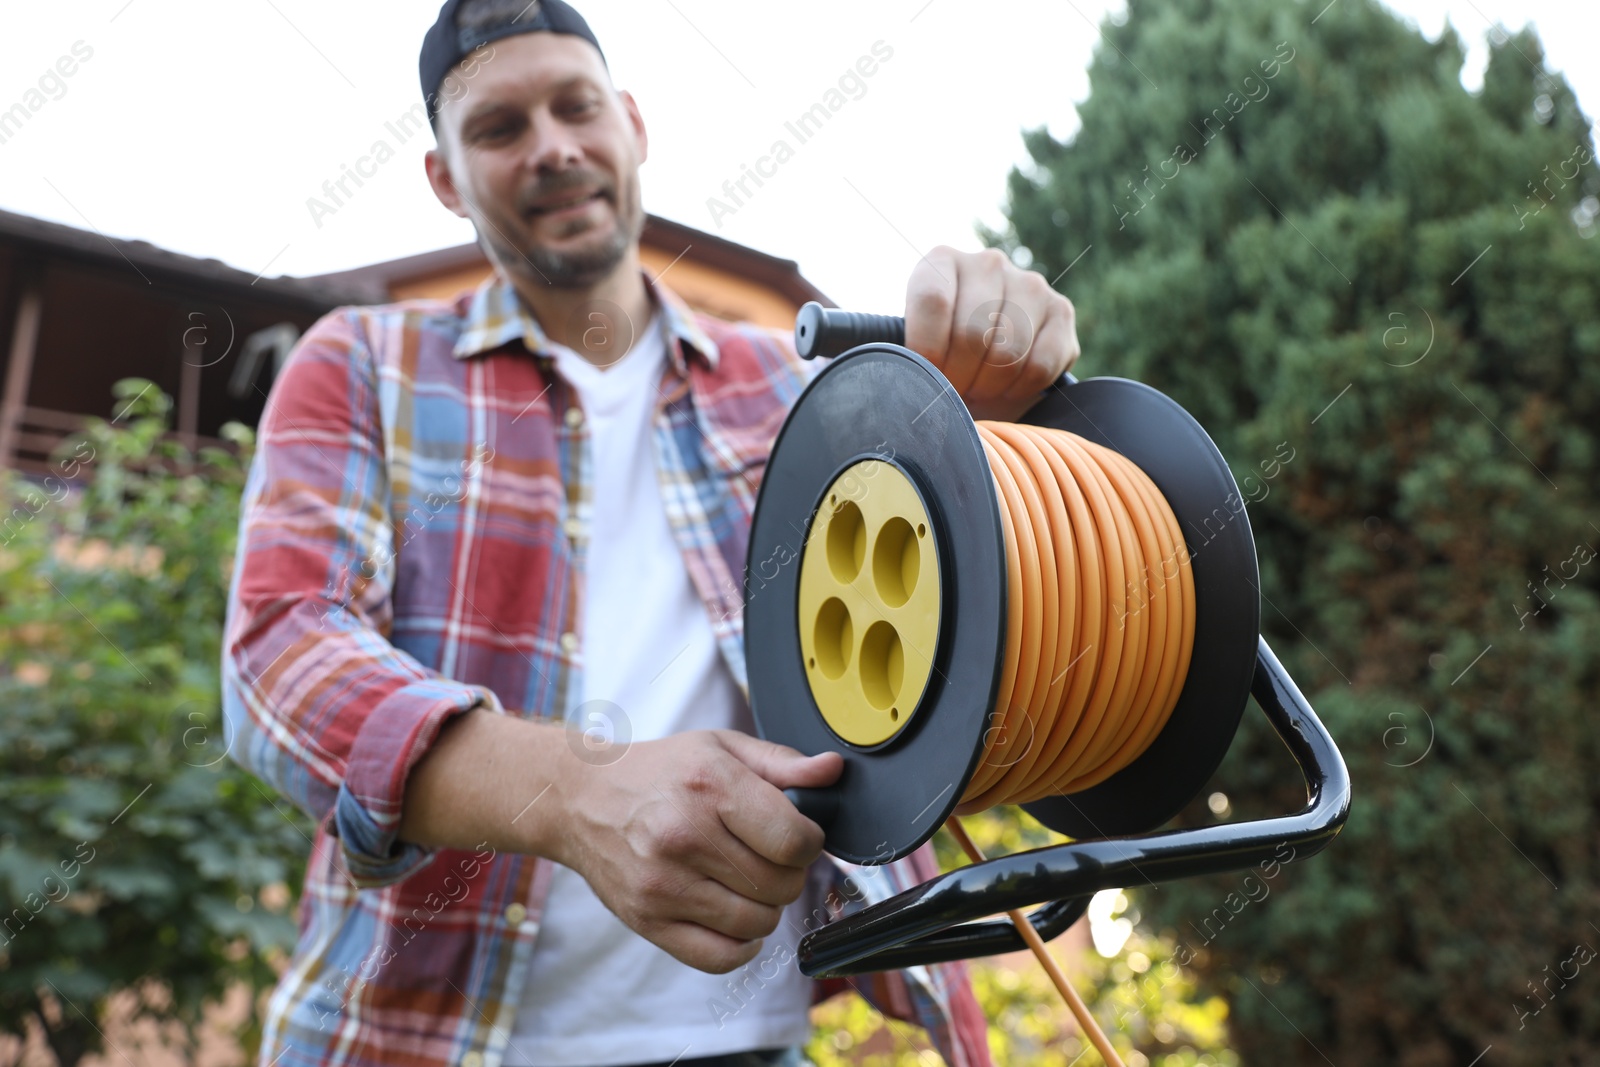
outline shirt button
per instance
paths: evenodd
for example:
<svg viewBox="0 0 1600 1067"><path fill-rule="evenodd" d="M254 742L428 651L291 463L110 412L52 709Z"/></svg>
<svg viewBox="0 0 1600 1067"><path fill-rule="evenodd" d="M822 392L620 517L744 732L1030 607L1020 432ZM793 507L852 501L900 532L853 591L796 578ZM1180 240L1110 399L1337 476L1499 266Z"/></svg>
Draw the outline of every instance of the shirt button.
<svg viewBox="0 0 1600 1067"><path fill-rule="evenodd" d="M483 1058L482 1054L476 1051L469 1051L462 1056L460 1063L460 1067L483 1067Z"/></svg>
<svg viewBox="0 0 1600 1067"><path fill-rule="evenodd" d="M584 420L584 416L582 410L576 407L570 407L566 410L565 417L565 421L569 427L576 428L580 426Z"/></svg>
<svg viewBox="0 0 1600 1067"><path fill-rule="evenodd" d="M513 926L518 926L527 918L527 909L522 903L513 903L504 910L504 916L507 923Z"/></svg>
<svg viewBox="0 0 1600 1067"><path fill-rule="evenodd" d="M573 632L568 632L561 635L560 644L563 650L570 655L575 653L579 646L579 639L577 634Z"/></svg>
<svg viewBox="0 0 1600 1067"><path fill-rule="evenodd" d="M574 540L578 539L583 533L583 525L580 519L574 518L569 518L563 522L563 528L567 536Z"/></svg>

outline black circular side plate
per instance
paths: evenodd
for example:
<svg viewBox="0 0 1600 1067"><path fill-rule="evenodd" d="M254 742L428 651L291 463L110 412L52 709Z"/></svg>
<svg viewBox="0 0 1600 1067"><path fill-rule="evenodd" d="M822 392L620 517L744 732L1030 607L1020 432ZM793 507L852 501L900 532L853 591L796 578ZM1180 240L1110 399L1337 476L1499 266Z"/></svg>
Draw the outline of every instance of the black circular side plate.
<svg viewBox="0 0 1600 1067"><path fill-rule="evenodd" d="M1023 807L1047 827L1076 838L1117 836L1153 830L1178 813L1206 784L1230 746L1251 689L1259 635L1258 563L1245 505L1223 456L1203 428L1176 401L1141 383L1111 376L1056 387L1024 416L1022 422L1066 430L1123 454L1146 473L1171 505L1189 548L1196 595L1195 643L1184 687L1167 725L1138 760L1098 786L1066 796L1050 797Z"/></svg>
<svg viewBox="0 0 1600 1067"><path fill-rule="evenodd" d="M839 813L826 830L826 850L849 862L881 864L906 855L928 839L953 809L980 756L983 730L998 687L1005 628L1005 558L999 506L982 443L962 402L939 372L921 356L894 345L873 345L856 348L821 371L795 403L774 445L758 496L745 570L745 651L751 706L760 736L810 754L831 750L844 754ZM823 720L807 682L799 644L797 605L801 552L824 491L841 471L863 457L890 460L908 475L927 503L941 565L942 621L929 684L908 725L892 740L867 752L839 739Z"/></svg>

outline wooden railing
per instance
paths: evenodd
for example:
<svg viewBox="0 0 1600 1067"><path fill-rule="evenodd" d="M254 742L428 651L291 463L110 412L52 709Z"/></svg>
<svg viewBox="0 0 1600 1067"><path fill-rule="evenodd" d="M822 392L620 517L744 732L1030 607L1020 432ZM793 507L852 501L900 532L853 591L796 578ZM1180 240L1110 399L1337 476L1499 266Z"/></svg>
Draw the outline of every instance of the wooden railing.
<svg viewBox="0 0 1600 1067"><path fill-rule="evenodd" d="M92 418L81 414L24 406L19 412L13 428L15 451L10 463L11 468L30 476L63 476L64 471L74 469L69 461L52 457L62 444L87 427ZM192 451L207 447L234 448L231 443L218 438L169 432L167 438L180 441ZM83 478L89 469L89 464L77 467L77 478Z"/></svg>

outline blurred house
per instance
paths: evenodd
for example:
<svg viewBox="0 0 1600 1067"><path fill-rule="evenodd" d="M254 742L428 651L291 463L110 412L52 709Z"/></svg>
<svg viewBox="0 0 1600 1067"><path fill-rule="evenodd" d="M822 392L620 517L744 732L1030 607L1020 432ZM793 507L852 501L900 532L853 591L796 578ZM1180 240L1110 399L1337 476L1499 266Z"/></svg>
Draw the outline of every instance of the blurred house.
<svg viewBox="0 0 1600 1067"><path fill-rule="evenodd" d="M791 330L798 308L813 299L832 307L826 297L800 274L796 262L774 257L695 229L655 216L647 216L640 252L643 267L666 284L694 308L729 321L744 321ZM450 297L481 282L491 271L488 261L475 243L311 278L306 281L356 291L368 302L425 297Z"/></svg>
<svg viewBox="0 0 1600 1067"><path fill-rule="evenodd" d="M277 367L303 331L334 307L428 296L448 298L480 282L492 269L475 243L317 277L265 279L208 259L180 255L153 246L0 211L0 465L36 475L48 472L50 453L89 416L114 418L112 385L121 378L144 377L175 399L174 432L192 445L210 443L227 420L257 423ZM797 264L655 216L648 216L641 244L642 264L694 307L715 316L788 329L801 303L828 299L799 273Z"/></svg>

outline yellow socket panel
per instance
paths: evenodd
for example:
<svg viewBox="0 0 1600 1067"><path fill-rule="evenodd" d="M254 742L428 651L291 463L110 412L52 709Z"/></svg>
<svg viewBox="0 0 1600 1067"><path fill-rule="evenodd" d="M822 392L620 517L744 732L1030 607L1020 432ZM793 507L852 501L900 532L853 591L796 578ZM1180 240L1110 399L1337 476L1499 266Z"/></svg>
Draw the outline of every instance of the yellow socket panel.
<svg viewBox="0 0 1600 1067"><path fill-rule="evenodd" d="M847 467L828 488L803 551L798 596L798 631L811 692L825 721L842 740L863 747L876 746L902 731L915 713L928 684L938 638L941 603L939 562L929 515L915 487L900 469L882 460L866 459Z"/></svg>

